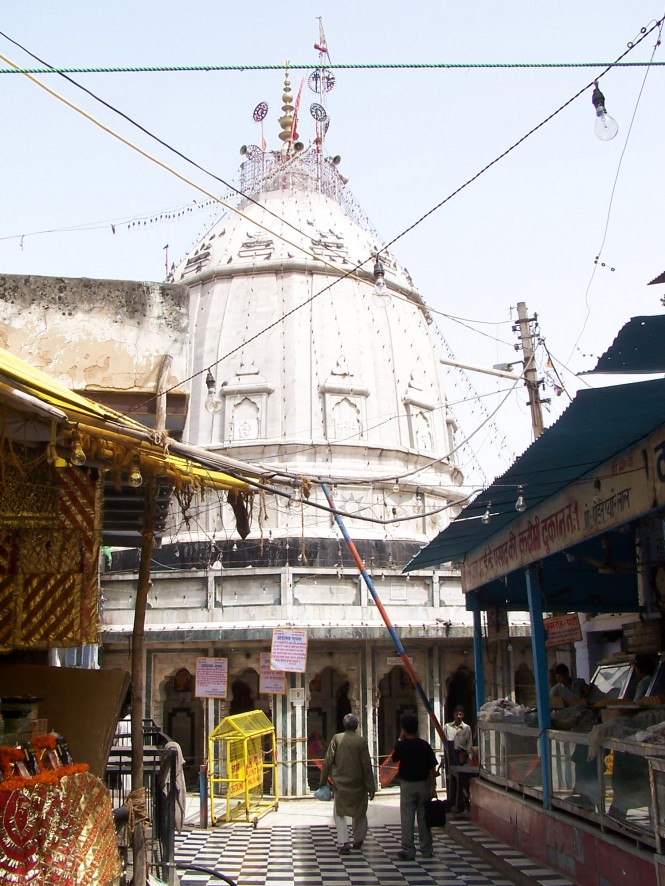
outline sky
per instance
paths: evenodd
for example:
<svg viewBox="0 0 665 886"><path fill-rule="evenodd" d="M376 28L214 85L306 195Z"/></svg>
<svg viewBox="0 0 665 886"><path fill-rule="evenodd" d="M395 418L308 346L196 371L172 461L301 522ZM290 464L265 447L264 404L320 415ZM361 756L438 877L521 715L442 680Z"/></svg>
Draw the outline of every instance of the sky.
<svg viewBox="0 0 665 886"><path fill-rule="evenodd" d="M608 143L596 139L590 87L545 124L548 117L597 78L665 13L665 0L561 0L557 4L518 0L443 0L405 4L399 0L271 3L194 5L172 0L120 0L108 5L82 0L29 0L3 5L0 22L0 66L42 67L12 40L54 67L110 67L317 64L318 16L322 16L331 60L335 64L463 63L463 69L335 70L336 84L329 96L327 150L342 157L340 168L357 200L429 305L447 354L462 363L480 367L519 360L514 326L518 301L535 317L559 380L539 347L539 373L545 380L545 425L552 424L582 385L605 383L576 375L591 368L630 316L660 313L665 286L647 286L665 267L662 215L663 65L615 68L600 78L608 111L619 122L619 135ZM166 266L180 261L216 219L220 211L204 191L223 196L227 189L56 74L36 78L67 100L62 102L19 73L0 76L3 134L0 140L0 273L162 281ZM279 71L72 73L75 80L213 175L236 184L242 145L260 142L261 133L251 114L258 101L270 104L263 131L269 148L277 148L283 74ZM483 374L449 369L449 400L488 480L531 442L531 420L523 387ZM625 61L665 63L655 30L627 54ZM515 67L527 64L590 63L583 67ZM75 107L119 134L122 142L76 111ZM501 159L496 160L540 123L539 129ZM312 137L308 119L299 129L303 141ZM307 71L291 72L294 91ZM464 463L470 477L478 466ZM565 390L557 396L552 379Z"/></svg>

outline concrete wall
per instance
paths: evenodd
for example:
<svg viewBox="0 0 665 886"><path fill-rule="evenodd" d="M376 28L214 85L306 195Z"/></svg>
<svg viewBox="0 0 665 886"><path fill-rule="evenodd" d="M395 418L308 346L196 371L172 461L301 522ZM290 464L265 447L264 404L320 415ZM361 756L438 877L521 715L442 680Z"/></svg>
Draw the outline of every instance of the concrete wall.
<svg viewBox="0 0 665 886"><path fill-rule="evenodd" d="M0 275L0 346L54 376L64 384L78 391L154 391L163 356L169 354L172 359L167 386L179 385L187 376L189 292L185 286L143 282L13 275Z"/></svg>

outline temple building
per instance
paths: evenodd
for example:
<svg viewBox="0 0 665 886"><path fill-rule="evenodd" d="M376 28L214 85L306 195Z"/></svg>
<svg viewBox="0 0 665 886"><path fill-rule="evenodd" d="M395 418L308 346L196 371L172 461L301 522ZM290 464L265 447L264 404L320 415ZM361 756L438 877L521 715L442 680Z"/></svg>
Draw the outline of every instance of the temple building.
<svg viewBox="0 0 665 886"><path fill-rule="evenodd" d="M334 81L332 72L320 66L307 80L316 100L310 106L312 139L301 143L288 71L283 90L278 151L252 145L243 147L237 210L220 219L171 274L168 281L189 288L190 393L184 440L273 471L282 495L260 487L254 497L248 534L241 538L229 503L218 499L192 503L186 521L177 507L160 549L155 552L146 629L151 715L182 744L195 769L204 756L204 735L221 717L248 704L264 709L275 723L281 760L280 793L308 793L316 776L306 761L317 742L330 740L348 709L358 713L376 758L391 752L401 713L418 710L417 698L373 599L328 508L323 484L334 502L440 719L447 700L473 702L472 630L456 570L444 568L405 576L400 569L459 510L462 476L456 460L455 421L447 405L444 378L427 308L408 274L386 250L347 187L339 157L328 154L326 96ZM128 652L138 560L135 551L114 552L111 569L102 576L104 600L103 667L121 664ZM269 658L274 629L307 628L306 670L286 673L283 694L263 692L261 669ZM196 697L194 678L199 657L228 658L228 694L225 700ZM267 109L262 103L253 114L263 124Z"/></svg>
<svg viewBox="0 0 665 886"><path fill-rule="evenodd" d="M207 493L202 499L176 491L160 525L160 539L153 556L145 629L147 672L145 713L182 745L191 785L207 755L207 736L226 714L261 707L277 728L279 794L303 795L318 784L317 758L350 709L358 714L376 763L392 750L403 712L419 713L422 733L439 743L382 617L382 607L409 656L436 716L442 722L460 702L475 720L473 625L454 563L404 574L401 569L457 514L466 499L457 456L456 423L448 404L433 321L408 272L384 246L349 190L340 157L329 152L327 99L335 80L323 57L305 82L312 101L294 97L287 70L276 134L282 145L271 151L263 137L271 120L266 103L257 104L253 119L262 126L261 145L244 146L236 201L161 284L3 277L1 322L7 346L46 367L74 389L151 423L157 399L170 436L257 467L254 495ZM139 569L139 547L119 534L102 558L100 667L128 667ZM290 636L303 640L299 662L277 674L270 668L274 637ZM226 697L204 690L195 677L202 658L223 662ZM519 661L518 650L494 671L504 676L492 697L508 692ZM357 560L342 533L340 520L353 543ZM50 337L42 335L46 310Z"/></svg>

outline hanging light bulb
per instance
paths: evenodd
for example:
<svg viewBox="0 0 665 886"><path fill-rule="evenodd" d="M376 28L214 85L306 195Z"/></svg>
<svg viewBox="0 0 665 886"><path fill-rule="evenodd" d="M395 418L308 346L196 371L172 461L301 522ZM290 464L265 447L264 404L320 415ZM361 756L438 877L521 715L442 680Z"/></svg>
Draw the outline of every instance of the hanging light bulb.
<svg viewBox="0 0 665 886"><path fill-rule="evenodd" d="M485 511L481 518L481 522L485 525L489 524L491 517L490 511L491 507L491 502L488 501Z"/></svg>
<svg viewBox="0 0 665 886"><path fill-rule="evenodd" d="M204 404L206 411L212 414L218 413L222 407L222 401L215 391L215 379L210 369L209 369L206 376L206 382L208 393Z"/></svg>
<svg viewBox="0 0 665 886"><path fill-rule="evenodd" d="M596 81L592 95L592 102L596 110L596 119L594 127L594 133L600 140L607 141L612 139L618 134L618 124L616 120L608 114L605 105L605 98Z"/></svg>
<svg viewBox="0 0 665 886"><path fill-rule="evenodd" d="M72 431L71 441L72 449L69 461L72 465L81 466L85 464L86 460L86 455L81 445L81 439L77 428Z"/></svg>
<svg viewBox="0 0 665 886"><path fill-rule="evenodd" d="M374 294L381 297L388 295L388 288L385 279L385 270L383 265L377 255L373 273L375 282L374 285Z"/></svg>
<svg viewBox="0 0 665 886"><path fill-rule="evenodd" d="M515 505L515 510L521 513L526 510L526 503L523 494L523 487L519 485L518 490L518 496Z"/></svg>
<svg viewBox="0 0 665 886"><path fill-rule="evenodd" d="M140 469L140 460L138 455L134 455L132 463L132 468L128 476L127 481L130 487L136 488L140 487L144 481Z"/></svg>

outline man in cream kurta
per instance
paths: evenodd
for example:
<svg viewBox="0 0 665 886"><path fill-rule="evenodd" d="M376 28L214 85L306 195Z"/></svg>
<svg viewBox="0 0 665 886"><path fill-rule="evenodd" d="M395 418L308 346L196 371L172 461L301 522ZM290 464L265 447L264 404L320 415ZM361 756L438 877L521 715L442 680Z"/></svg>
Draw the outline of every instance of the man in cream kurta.
<svg viewBox="0 0 665 886"><path fill-rule="evenodd" d="M344 732L334 735L327 750L322 769L320 782L321 786L326 784L329 776L333 776L334 814L338 840L338 848L341 854L349 854L351 848L348 838L347 816L351 817L353 822L353 849L360 849L367 835L367 817L368 799L374 799L376 788L367 739L357 734L358 718L354 713L344 715L343 722Z"/></svg>

